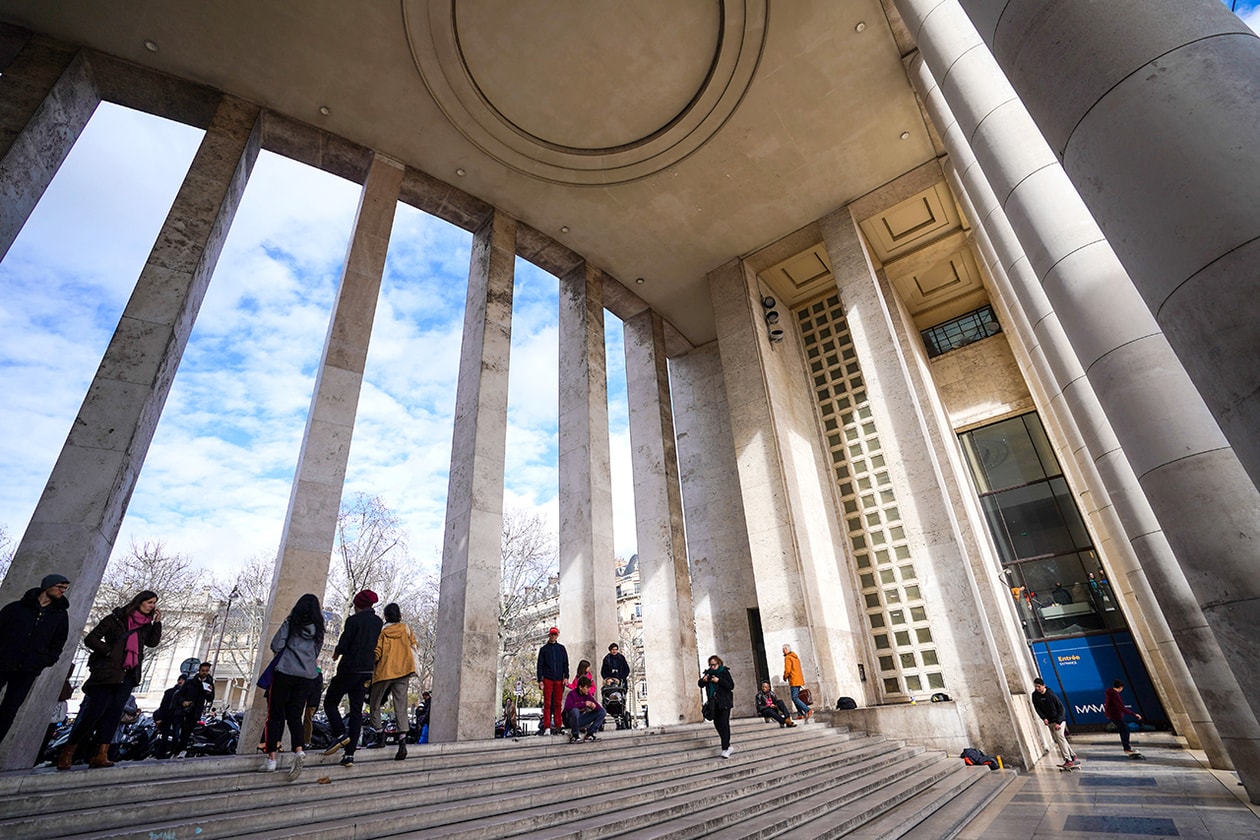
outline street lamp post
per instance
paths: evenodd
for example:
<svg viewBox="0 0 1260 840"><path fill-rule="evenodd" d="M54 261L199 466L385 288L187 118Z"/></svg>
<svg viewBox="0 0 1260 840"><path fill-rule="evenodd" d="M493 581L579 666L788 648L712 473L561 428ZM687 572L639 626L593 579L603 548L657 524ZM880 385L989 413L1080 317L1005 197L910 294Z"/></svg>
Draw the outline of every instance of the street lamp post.
<svg viewBox="0 0 1260 840"><path fill-rule="evenodd" d="M232 602L235 598L239 597L239 587L234 585L227 599L223 620L213 659L213 667L217 670L227 624L230 613Z"/></svg>

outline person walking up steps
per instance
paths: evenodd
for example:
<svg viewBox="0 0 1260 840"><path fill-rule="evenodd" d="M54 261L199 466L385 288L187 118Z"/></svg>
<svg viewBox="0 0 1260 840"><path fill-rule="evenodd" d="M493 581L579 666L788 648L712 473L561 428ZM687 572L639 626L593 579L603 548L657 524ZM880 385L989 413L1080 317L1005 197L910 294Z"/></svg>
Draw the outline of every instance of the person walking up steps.
<svg viewBox="0 0 1260 840"><path fill-rule="evenodd" d="M275 662L273 678L268 694L268 715L266 729L266 757L260 771L275 772L277 765L277 754L284 728L287 723L294 755L288 775L291 782L301 774L304 760L305 732L303 716L311 681L317 674L317 660L325 638L324 618L317 596L309 593L300 597L288 616L278 629L270 644L272 652L279 655Z"/></svg>
<svg viewBox="0 0 1260 840"><path fill-rule="evenodd" d="M404 760L407 756L405 725L408 716L407 693L410 680L415 674L415 653L418 647L416 639L408 625L402 621L400 608L397 603L389 603L384 609L385 625L378 637L375 649L376 666L372 676L369 705L371 724L378 732L383 730L382 708L386 695L391 696L400 736L395 760Z"/></svg>
<svg viewBox="0 0 1260 840"><path fill-rule="evenodd" d="M379 598L373 591L364 589L355 595L353 601L355 612L346 621L336 647L334 657L339 659L337 670L328 685L324 706L332 734L332 743L324 754L331 755L344 747L345 751L340 763L344 767L352 767L362 725L362 712L369 681L375 668L375 654L378 638L384 624L372 608ZM342 698L349 700L348 721L343 721L339 708Z"/></svg>

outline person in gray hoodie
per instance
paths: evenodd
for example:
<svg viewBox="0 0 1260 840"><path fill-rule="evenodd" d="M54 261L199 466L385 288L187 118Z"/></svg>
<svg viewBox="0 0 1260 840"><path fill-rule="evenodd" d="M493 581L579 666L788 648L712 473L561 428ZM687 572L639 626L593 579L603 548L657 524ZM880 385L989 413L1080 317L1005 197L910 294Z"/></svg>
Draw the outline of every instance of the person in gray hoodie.
<svg viewBox="0 0 1260 840"><path fill-rule="evenodd" d="M304 758L304 722L303 717L308 685L317 675L317 660L324 641L325 625L318 598L310 593L301 596L270 642L270 649L279 656L275 661L273 678L268 695L266 757L260 772L274 772L284 725L288 725L294 756L288 775L291 782L301 774Z"/></svg>

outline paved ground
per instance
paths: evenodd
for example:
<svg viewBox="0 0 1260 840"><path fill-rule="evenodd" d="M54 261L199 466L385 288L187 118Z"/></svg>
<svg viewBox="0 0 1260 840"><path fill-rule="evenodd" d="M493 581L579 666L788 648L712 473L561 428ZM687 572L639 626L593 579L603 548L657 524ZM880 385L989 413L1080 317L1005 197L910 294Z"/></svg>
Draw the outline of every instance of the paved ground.
<svg viewBox="0 0 1260 840"><path fill-rule="evenodd" d="M1154 837L1176 837L1200 840L1257 840L1260 836L1260 806L1249 805L1235 773L1209 770L1203 752L1186 749L1181 739L1161 733L1134 733L1134 744L1148 759L1142 762L1125 757L1115 734L1086 734L1069 738L1083 763L1079 772L1060 772L1047 757L1030 773L1023 775L960 834L960 840L1001 837L1013 840L1065 840L1106 837L1110 840L1147 840Z"/></svg>

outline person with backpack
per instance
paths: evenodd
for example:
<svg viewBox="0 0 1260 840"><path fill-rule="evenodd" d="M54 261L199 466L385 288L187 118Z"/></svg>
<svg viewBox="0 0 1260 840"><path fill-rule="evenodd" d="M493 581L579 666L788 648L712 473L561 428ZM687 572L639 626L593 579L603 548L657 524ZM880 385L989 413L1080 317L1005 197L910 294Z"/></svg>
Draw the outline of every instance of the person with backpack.
<svg viewBox="0 0 1260 840"><path fill-rule="evenodd" d="M1043 679L1039 677L1034 680L1034 691L1031 697L1032 703L1038 716L1049 729L1063 760L1061 768L1070 769L1080 763L1066 739L1065 707L1055 694L1048 689Z"/></svg>

